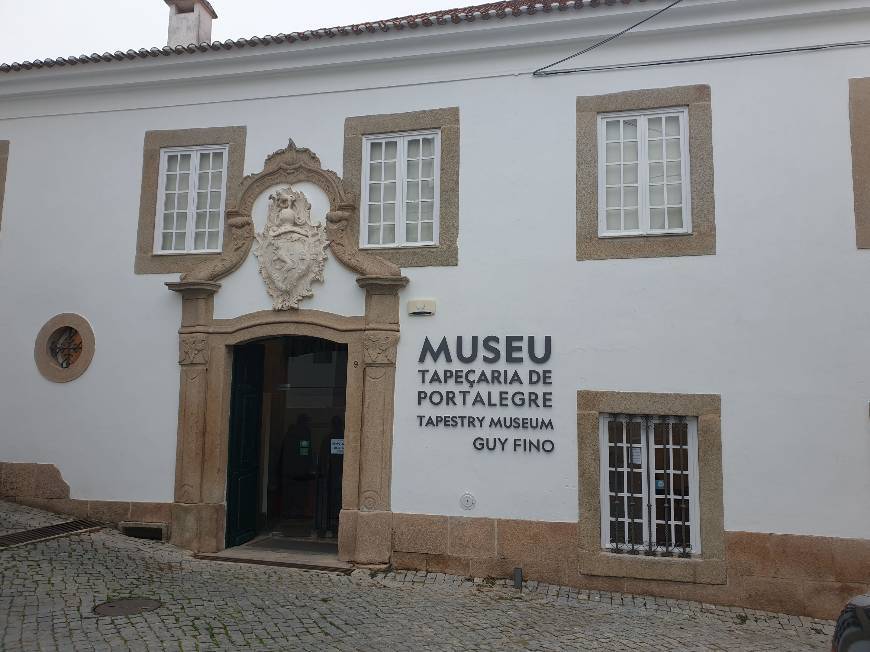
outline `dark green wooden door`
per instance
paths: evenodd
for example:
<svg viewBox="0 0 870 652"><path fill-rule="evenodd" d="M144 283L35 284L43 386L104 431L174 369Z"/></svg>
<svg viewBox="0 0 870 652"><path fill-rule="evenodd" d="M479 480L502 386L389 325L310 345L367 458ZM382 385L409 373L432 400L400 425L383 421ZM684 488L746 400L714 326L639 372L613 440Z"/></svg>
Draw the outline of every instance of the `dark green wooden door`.
<svg viewBox="0 0 870 652"><path fill-rule="evenodd" d="M258 498L258 484L260 468L260 439L264 348L257 342L235 347L234 352L230 415L227 497L227 524L226 547L238 546L256 536Z"/></svg>

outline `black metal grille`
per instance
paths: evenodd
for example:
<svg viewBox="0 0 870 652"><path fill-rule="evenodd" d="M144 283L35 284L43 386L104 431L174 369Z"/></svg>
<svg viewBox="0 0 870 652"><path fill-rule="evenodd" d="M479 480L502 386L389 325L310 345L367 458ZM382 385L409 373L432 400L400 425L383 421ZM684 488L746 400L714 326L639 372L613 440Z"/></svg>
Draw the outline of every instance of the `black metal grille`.
<svg viewBox="0 0 870 652"><path fill-rule="evenodd" d="M88 520L75 520L49 526L7 534L0 537L0 549L8 548L86 532L98 529L103 525L97 522Z"/></svg>
<svg viewBox="0 0 870 652"><path fill-rule="evenodd" d="M69 368L79 357L82 351L82 340L81 336L77 330L71 327L63 327L55 332L52 336L49 345L51 358L63 369Z"/></svg>
<svg viewBox="0 0 870 652"><path fill-rule="evenodd" d="M605 416L607 425L605 458L607 466L607 500L609 531L608 548L611 552L638 555L669 557L690 557L693 551L692 536L697 537L697 524L692 524L690 516L689 433L686 417L612 414Z"/></svg>

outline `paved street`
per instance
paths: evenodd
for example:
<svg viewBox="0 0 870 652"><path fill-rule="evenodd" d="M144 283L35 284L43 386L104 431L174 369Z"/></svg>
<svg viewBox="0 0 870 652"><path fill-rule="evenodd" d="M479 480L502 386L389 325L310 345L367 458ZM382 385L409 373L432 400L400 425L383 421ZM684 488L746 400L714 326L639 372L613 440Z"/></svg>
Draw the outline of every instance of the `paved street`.
<svg viewBox="0 0 870 652"><path fill-rule="evenodd" d="M825 650L829 645L832 623L687 602L582 591L529 583L521 594L501 582L403 572L374 574L360 569L349 575L198 560L169 545L128 538L110 529L0 551L0 650L29 650L415 650ZM25 507L0 501L0 534L50 524L64 519ZM135 616L98 617L92 612L95 604L123 597L153 598L164 603L158 610Z"/></svg>

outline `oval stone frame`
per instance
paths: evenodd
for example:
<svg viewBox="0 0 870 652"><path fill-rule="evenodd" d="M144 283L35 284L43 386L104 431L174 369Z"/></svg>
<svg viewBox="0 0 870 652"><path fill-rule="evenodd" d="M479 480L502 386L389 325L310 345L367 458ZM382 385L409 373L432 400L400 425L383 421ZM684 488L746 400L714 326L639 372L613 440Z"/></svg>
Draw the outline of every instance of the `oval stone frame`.
<svg viewBox="0 0 870 652"><path fill-rule="evenodd" d="M73 313L63 313L55 316L46 322L37 335L34 347L34 359L37 367L42 376L51 382L62 383L73 381L82 375L88 368L93 358L95 350L95 340L94 333L88 321L80 315ZM82 351L78 359L67 368L62 368L56 364L49 354L48 345L50 337L59 329L66 327L74 328L80 334L82 341Z"/></svg>

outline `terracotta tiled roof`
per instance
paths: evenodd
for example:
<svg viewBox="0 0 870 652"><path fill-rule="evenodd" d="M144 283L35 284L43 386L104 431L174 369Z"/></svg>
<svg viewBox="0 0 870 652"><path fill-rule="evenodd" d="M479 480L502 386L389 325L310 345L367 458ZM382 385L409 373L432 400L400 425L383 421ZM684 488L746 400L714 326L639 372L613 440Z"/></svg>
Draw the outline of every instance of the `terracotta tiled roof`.
<svg viewBox="0 0 870 652"><path fill-rule="evenodd" d="M203 52L289 44L373 33L432 27L452 24L469 23L479 20L499 19L562 11L646 2L645 0L504 0L499 2L493 2L338 27L316 29L273 36L234 39L181 46L121 51L30 61L0 64L0 72L6 73L26 70L80 65L94 63L143 59Z"/></svg>

